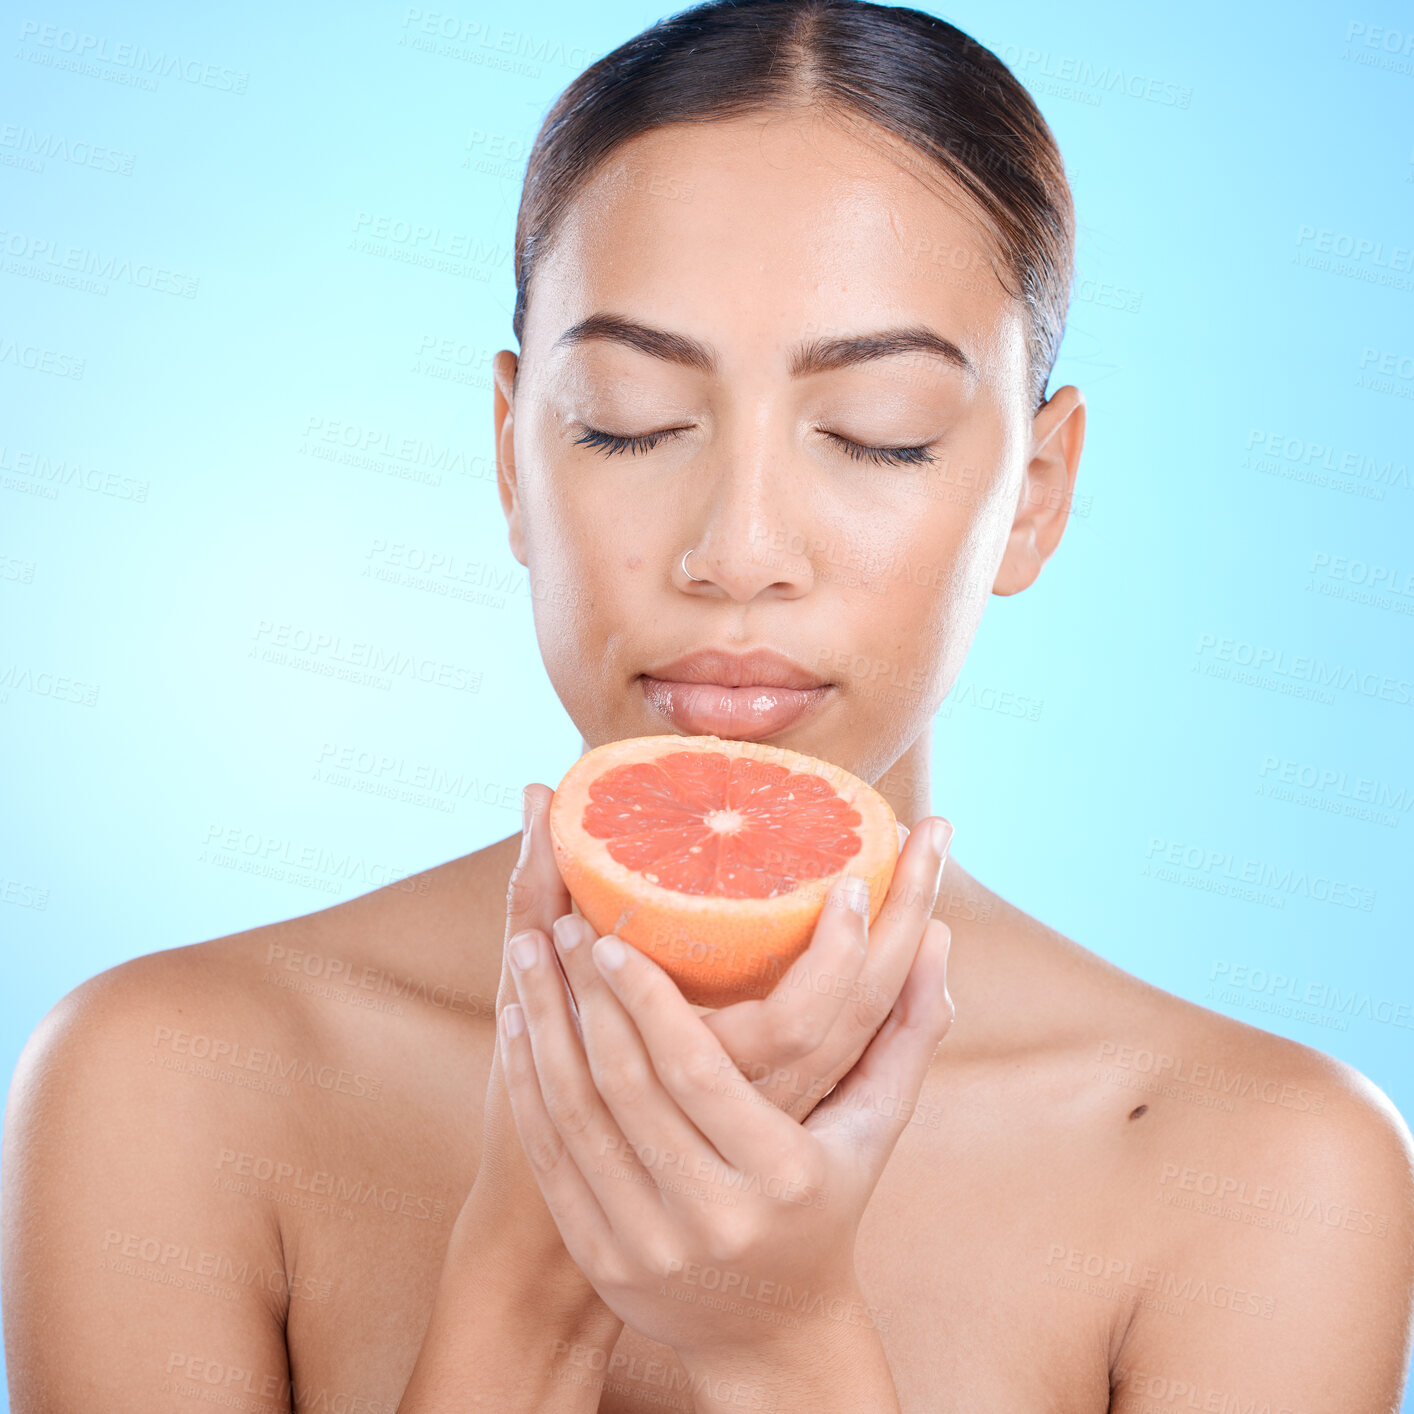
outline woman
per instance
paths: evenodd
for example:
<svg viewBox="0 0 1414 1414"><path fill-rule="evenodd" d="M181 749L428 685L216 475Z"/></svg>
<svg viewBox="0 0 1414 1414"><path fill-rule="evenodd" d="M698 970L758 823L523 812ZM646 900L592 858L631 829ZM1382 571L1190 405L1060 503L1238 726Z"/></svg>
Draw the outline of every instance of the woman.
<svg viewBox="0 0 1414 1414"><path fill-rule="evenodd" d="M1024 91L990 52L930 15L843 0L748 0L703 5L667 19L593 65L556 103L532 152L517 232L516 355L496 357L495 431L500 494L514 554L530 571L546 668L586 744L670 731L770 740L836 762L878 785L910 830L885 908L870 929L841 889L805 955L767 1001L696 1010L639 953L593 937L560 881L544 832L548 786L528 786L523 832L423 875L308 916L120 965L66 996L32 1037L12 1091L5 1150L6 1343L16 1410L245 1408L337 1411L769 1409L934 1411L1395 1410L1402 1394L1414 1282L1414 1189L1409 1130L1380 1091L1348 1065L1151 988L1010 906L948 858L946 823L929 816L929 723L955 680L989 595L1025 590L1060 542L1081 453L1085 403L1074 386L1046 393L1068 302L1073 220L1052 136Z"/></svg>

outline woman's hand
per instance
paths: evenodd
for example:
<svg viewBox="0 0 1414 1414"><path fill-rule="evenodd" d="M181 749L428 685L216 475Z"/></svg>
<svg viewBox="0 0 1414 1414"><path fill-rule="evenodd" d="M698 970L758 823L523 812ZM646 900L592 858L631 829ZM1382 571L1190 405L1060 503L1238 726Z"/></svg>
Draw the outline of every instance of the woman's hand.
<svg viewBox="0 0 1414 1414"><path fill-rule="evenodd" d="M533 1265L536 1272L536 1302L541 1315L554 1308L589 1326L595 1316L610 1317L596 1293L567 1254L536 1182L517 1133L506 1086L500 1046L494 1051L484 1102L480 1160L475 1181L461 1211L453 1239L503 1257L506 1264L522 1271ZM555 919L571 911L572 901L555 862L546 827L551 790L541 784L525 787L522 847L507 888L505 940L529 929L548 935ZM498 1014L517 998L507 958L509 950L504 946L496 1006ZM611 1347L618 1334L618 1323L610 1318L605 1335Z"/></svg>
<svg viewBox="0 0 1414 1414"><path fill-rule="evenodd" d="M867 952L860 967L848 930L830 926L831 916L826 912L808 948L764 999L743 1001L707 1014L704 1019L743 1073L768 1098L793 1118L803 1119L854 1064L890 1012L916 956L925 923L936 904L954 827L942 817L927 817L912 834L901 824L902 851L884 903L872 924Z"/></svg>
<svg viewBox="0 0 1414 1414"><path fill-rule="evenodd" d="M915 956L898 944L908 976L884 1023L849 1070L855 1020L841 1025L845 996L865 970L867 917L838 886L824 911L811 949L821 973L846 985L808 988L811 1006L749 1002L727 1031L804 1010L815 1019L795 1033L789 1049L848 1075L802 1124L785 1113L742 1074L711 1025L690 1006L661 967L615 937L600 939L578 915L561 916L553 927L557 955L535 929L513 939L510 949L519 1004L503 1007L498 1041L520 1138L569 1253L615 1314L678 1352L690 1370L750 1370L771 1343L778 1376L782 1344L801 1353L802 1369L870 1320L854 1274L854 1243L859 1220L908 1116L953 1009L945 988L949 929L929 916L935 888L918 888L922 854L935 881L940 870L936 854L915 838L909 868L901 859L892 925L913 921ZM780 1341L783 1326L796 1328L795 1340ZM872 1355L887 1378L875 1335ZM577 1021L559 967L573 990Z"/></svg>

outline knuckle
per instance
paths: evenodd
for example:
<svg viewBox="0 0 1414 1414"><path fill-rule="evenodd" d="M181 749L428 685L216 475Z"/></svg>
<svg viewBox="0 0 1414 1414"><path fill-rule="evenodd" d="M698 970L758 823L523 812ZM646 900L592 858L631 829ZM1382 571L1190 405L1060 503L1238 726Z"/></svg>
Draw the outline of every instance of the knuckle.
<svg viewBox="0 0 1414 1414"><path fill-rule="evenodd" d="M512 916L520 916L532 911L542 896L543 890L533 873L525 865L517 865L513 870L507 885L507 912Z"/></svg>
<svg viewBox="0 0 1414 1414"><path fill-rule="evenodd" d="M545 1096L546 1109L560 1135L573 1137L585 1132L595 1118L595 1108L583 1095L555 1093Z"/></svg>
<svg viewBox="0 0 1414 1414"><path fill-rule="evenodd" d="M813 1008L784 1009L772 1028L772 1049L779 1060L799 1059L815 1051L823 1042L826 1030L823 1020Z"/></svg>
<svg viewBox="0 0 1414 1414"><path fill-rule="evenodd" d="M705 1236L703 1244L711 1262L728 1265L740 1262L746 1258L757 1248L759 1237L755 1222L740 1215L733 1217L732 1221L710 1229Z"/></svg>
<svg viewBox="0 0 1414 1414"><path fill-rule="evenodd" d="M553 1172L564 1158L566 1151L564 1143L557 1134L536 1135L526 1149L527 1156L534 1168L541 1173L547 1175Z"/></svg>
<svg viewBox="0 0 1414 1414"><path fill-rule="evenodd" d="M660 1076L667 1088L675 1093L708 1091L717 1078L717 1065L711 1057L699 1050L695 1050L686 1055L674 1055L663 1058L658 1064Z"/></svg>
<svg viewBox="0 0 1414 1414"><path fill-rule="evenodd" d="M611 1243L595 1244L591 1251L590 1261L593 1269L594 1284L601 1292L624 1293L633 1290L641 1275L636 1264L628 1260L617 1244Z"/></svg>
<svg viewBox="0 0 1414 1414"><path fill-rule="evenodd" d="M872 1036L882 1024L892 1007L892 1002L877 988L869 987L852 996L850 1004L850 1017L856 1028Z"/></svg>
<svg viewBox="0 0 1414 1414"><path fill-rule="evenodd" d="M631 1106L643 1100L646 1090L646 1078L640 1065L619 1063L605 1067L595 1078L600 1092L606 1100L626 1106Z"/></svg>
<svg viewBox="0 0 1414 1414"><path fill-rule="evenodd" d="M666 1236L650 1235L640 1242L640 1260L644 1269L660 1279L672 1273L682 1271L692 1258L692 1254L684 1252L681 1243Z"/></svg>

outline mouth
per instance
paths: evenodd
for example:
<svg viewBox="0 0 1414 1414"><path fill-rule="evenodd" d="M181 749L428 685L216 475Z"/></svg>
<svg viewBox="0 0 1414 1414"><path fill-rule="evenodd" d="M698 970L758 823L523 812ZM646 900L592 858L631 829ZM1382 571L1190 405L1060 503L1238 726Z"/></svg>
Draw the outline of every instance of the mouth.
<svg viewBox="0 0 1414 1414"><path fill-rule="evenodd" d="M641 675L638 680L648 705L684 734L717 736L748 741L765 739L791 726L822 705L833 694L834 686L784 655L764 649L741 655L713 649L688 654Z"/></svg>

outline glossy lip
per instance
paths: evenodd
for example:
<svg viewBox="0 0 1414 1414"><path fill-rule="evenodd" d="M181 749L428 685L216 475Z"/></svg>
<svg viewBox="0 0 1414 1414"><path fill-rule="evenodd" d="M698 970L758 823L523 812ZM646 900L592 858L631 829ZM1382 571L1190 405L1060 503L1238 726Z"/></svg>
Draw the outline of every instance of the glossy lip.
<svg viewBox="0 0 1414 1414"><path fill-rule="evenodd" d="M685 735L708 735L746 741L760 741L787 729L833 694L833 688L829 685L806 689L770 686L729 687L720 684L665 680L643 675L639 681L647 703Z"/></svg>
<svg viewBox="0 0 1414 1414"><path fill-rule="evenodd" d="M766 687L797 689L812 689L828 686L827 679L811 672L787 656L770 649L761 648L742 654L719 649L696 650L646 672L643 677L665 682L714 684L725 688Z"/></svg>
<svg viewBox="0 0 1414 1414"><path fill-rule="evenodd" d="M752 741L765 739L788 728L832 695L832 685L786 656L769 649L758 649L742 655L712 648L687 654L638 678L646 703L683 733Z"/></svg>

